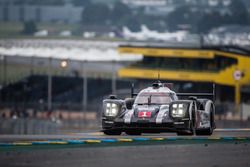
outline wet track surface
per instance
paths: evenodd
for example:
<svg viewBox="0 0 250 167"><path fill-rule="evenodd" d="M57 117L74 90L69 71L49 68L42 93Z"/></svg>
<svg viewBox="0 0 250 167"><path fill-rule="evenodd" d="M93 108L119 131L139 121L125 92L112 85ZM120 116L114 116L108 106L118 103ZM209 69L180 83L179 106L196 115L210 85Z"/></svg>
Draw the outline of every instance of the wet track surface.
<svg viewBox="0 0 250 167"><path fill-rule="evenodd" d="M206 166L216 167L223 166L250 166L250 129L217 129L211 137L205 136L201 137L197 136L187 137L188 136L181 137L177 136L173 133L155 134L144 134L141 136L129 136L125 135L117 136L106 136L99 132L95 132L75 133L63 135L0 135L0 143L10 143L30 141L67 141L72 140L76 141L85 140L95 141L98 140L113 139L119 141L114 143L102 143L76 144L66 144L60 143L49 145L35 145L0 146L0 166L35 166L39 167L46 166L56 167L73 166L118 166L122 167L133 166ZM134 139L153 139L149 141L138 141Z"/></svg>
<svg viewBox="0 0 250 167"><path fill-rule="evenodd" d="M109 136L105 135L101 132L97 131L88 131L90 132L76 133L69 133L61 135L0 135L0 142L5 142L24 141L41 140L60 139L92 139L111 138L117 138L115 139L123 138L127 138L146 137L152 137L156 138L165 137L179 137L174 133L165 133L147 134L145 133L139 136L129 136L123 133L122 135L116 136ZM235 129L229 128L231 129L216 129L211 137L250 137L250 128L239 129ZM196 138L199 136L191 136L191 138Z"/></svg>

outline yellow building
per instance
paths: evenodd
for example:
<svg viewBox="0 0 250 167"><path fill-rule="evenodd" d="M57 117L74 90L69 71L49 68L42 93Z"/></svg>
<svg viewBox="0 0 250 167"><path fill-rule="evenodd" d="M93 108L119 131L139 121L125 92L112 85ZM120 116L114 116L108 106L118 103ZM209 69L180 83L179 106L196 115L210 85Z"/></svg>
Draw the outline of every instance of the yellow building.
<svg viewBox="0 0 250 167"><path fill-rule="evenodd" d="M125 68L121 69L118 73L119 77L125 78L157 79L159 70L161 79L181 81L206 82L216 83L220 85L231 86L235 87L235 100L236 104L240 104L240 87L250 85L250 51L239 47L220 46L216 47L188 48L175 48L147 46L119 46L119 53L129 53L143 55L142 61L137 62Z"/></svg>

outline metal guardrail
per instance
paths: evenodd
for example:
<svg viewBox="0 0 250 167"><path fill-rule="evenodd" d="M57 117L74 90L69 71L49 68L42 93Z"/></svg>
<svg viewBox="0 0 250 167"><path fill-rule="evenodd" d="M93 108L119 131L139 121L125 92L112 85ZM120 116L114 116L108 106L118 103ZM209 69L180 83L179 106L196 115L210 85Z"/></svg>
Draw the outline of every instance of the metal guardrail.
<svg viewBox="0 0 250 167"><path fill-rule="evenodd" d="M29 118L15 119L10 119L0 119L0 134L57 134L59 130L59 129L62 125L58 122L53 122L49 120L27 119Z"/></svg>
<svg viewBox="0 0 250 167"><path fill-rule="evenodd" d="M32 110L40 112L47 112L48 104L45 102L39 103L41 102L28 102L24 103L10 102L0 102L0 110L5 108L12 109L19 109ZM61 109L69 111L83 111L83 107L81 103L73 103L69 102L63 103L59 103L53 102L52 105L52 110L59 110ZM100 107L95 104L92 104L90 102L86 108L86 111L99 111Z"/></svg>

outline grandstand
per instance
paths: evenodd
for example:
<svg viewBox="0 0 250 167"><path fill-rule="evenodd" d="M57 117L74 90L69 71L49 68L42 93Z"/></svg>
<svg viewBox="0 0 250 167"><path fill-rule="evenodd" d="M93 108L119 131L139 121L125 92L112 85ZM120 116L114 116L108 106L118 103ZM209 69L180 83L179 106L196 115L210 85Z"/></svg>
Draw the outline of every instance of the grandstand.
<svg viewBox="0 0 250 167"><path fill-rule="evenodd" d="M141 59L141 57L130 55L124 56L120 56L117 50L118 43L114 42L96 41L70 40L56 40L38 39L34 40L26 39L15 40L11 39L5 40L1 39L0 42L0 73L1 75L0 80L0 84L3 84L3 82L12 83L17 81L32 74L46 75L48 72L48 67L51 59L51 71L52 75L82 75L82 63L84 62L85 69L87 69L87 73L89 76L110 78L112 74L112 62L116 62L115 70L129 62ZM63 61L68 61L67 68L61 68L60 63ZM99 68L95 69L97 65Z"/></svg>
<svg viewBox="0 0 250 167"><path fill-rule="evenodd" d="M48 77L45 75L33 75L24 78L17 82L10 84L6 86L1 90L1 94L2 100L1 105L3 106L12 108L13 107L21 106L25 108L35 108L42 111L47 109L47 101ZM83 98L82 94L83 90L82 84L84 79L80 77L60 76L54 76L52 79L53 85L52 98L52 109L66 109L73 110L77 111L82 110L82 104ZM100 109L100 105L95 105L101 103L104 96L109 94L112 90L110 84L111 86L111 79L95 78L89 78L87 83L88 91L87 97L88 101L87 110L90 111L97 111ZM130 81L125 81L117 80L117 88L122 89L130 86Z"/></svg>
<svg viewBox="0 0 250 167"><path fill-rule="evenodd" d="M119 77L124 78L151 79L157 79L159 70L161 79L167 80L189 82L212 83L217 83L217 98L226 101L235 101L236 105L240 103L240 97L241 87L249 87L250 83L249 65L250 63L250 51L241 47L231 46L222 46L200 47L193 48L187 47L178 48L176 47L151 46L121 45L119 48L120 53L127 53L143 55L143 59L139 61L119 70ZM250 101L249 95L242 98L246 101ZM206 89L202 90L206 92Z"/></svg>

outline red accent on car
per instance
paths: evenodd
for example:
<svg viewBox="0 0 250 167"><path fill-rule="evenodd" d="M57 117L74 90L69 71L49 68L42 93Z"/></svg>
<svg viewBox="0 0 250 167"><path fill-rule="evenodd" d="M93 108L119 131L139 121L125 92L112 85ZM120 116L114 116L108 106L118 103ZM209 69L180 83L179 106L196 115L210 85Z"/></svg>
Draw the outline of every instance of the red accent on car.
<svg viewBox="0 0 250 167"><path fill-rule="evenodd" d="M151 116L151 112L147 111L142 111L138 112L138 117L141 118L150 118Z"/></svg>

